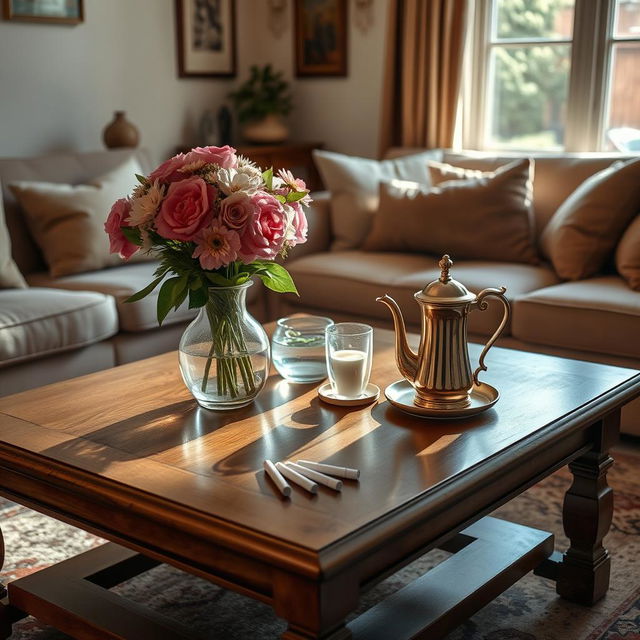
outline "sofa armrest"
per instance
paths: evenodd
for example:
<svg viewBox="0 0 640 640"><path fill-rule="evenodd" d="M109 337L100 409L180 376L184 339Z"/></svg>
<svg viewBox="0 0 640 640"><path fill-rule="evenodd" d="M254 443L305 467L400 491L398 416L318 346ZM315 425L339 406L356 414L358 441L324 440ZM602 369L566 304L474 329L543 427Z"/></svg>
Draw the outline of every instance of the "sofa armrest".
<svg viewBox="0 0 640 640"><path fill-rule="evenodd" d="M307 242L295 247L290 251L288 259L293 260L309 254L327 251L331 248L332 235L330 213L330 193L327 191L319 191L311 194L313 199L312 203L305 211L308 222L308 237Z"/></svg>

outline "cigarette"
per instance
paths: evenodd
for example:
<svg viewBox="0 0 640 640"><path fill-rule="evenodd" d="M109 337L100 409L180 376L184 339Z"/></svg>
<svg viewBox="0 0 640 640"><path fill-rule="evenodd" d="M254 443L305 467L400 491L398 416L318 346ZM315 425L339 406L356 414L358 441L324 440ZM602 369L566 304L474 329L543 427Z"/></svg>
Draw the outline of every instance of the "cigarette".
<svg viewBox="0 0 640 640"><path fill-rule="evenodd" d="M312 470L338 477L348 479L355 480L359 479L360 471L356 469L315 462L304 460L297 460L297 464Z"/></svg>
<svg viewBox="0 0 640 640"><path fill-rule="evenodd" d="M342 481L331 477L317 471L312 470L292 462L287 462L286 465L301 474L318 483L328 487L336 491L341 491L343 485Z"/></svg>
<svg viewBox="0 0 640 640"><path fill-rule="evenodd" d="M277 470L288 479L297 484L306 490L313 494L317 494L318 489L318 485L314 482L285 465L281 462L277 462L276 465Z"/></svg>
<svg viewBox="0 0 640 640"><path fill-rule="evenodd" d="M289 497L291 493L291 488L283 476L278 470L271 460L264 460L263 466L266 473L269 476L283 496Z"/></svg>

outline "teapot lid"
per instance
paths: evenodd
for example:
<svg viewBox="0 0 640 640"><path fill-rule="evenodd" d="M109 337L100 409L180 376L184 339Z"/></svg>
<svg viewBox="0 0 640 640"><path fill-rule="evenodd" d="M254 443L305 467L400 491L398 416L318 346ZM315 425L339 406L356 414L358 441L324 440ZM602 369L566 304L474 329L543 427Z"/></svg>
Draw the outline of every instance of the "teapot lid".
<svg viewBox="0 0 640 640"><path fill-rule="evenodd" d="M450 269L454 264L449 255L445 254L438 264L441 269L441 273L440 278L426 285L423 290L415 293L414 296L417 301L426 303L451 305L465 303L473 301L477 296L472 293L461 283L450 277Z"/></svg>

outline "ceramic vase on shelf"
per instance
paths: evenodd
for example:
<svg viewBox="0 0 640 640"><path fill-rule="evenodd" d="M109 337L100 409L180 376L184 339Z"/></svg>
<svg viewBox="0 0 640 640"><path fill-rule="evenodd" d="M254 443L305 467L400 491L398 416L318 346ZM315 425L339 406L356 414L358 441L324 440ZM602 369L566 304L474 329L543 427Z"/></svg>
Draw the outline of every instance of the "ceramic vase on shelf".
<svg viewBox="0 0 640 640"><path fill-rule="evenodd" d="M107 148L132 148L137 146L139 142L139 133L137 128L130 122L126 118L126 112L117 110L114 114L114 119L107 125L103 131L103 139L104 143Z"/></svg>
<svg viewBox="0 0 640 640"><path fill-rule="evenodd" d="M270 348L268 336L263 328L248 312L246 306L246 292L253 283L249 281L241 285L209 288L208 299L196 318L186 329L179 343L179 359L182 376L187 387L200 405L208 409L227 410L242 407L252 402L265 385L270 366Z"/></svg>
<svg viewBox="0 0 640 640"><path fill-rule="evenodd" d="M278 143L284 142L289 137L289 132L280 115L276 114L269 114L260 120L251 121L243 126L242 131L242 135L248 142L261 144Z"/></svg>

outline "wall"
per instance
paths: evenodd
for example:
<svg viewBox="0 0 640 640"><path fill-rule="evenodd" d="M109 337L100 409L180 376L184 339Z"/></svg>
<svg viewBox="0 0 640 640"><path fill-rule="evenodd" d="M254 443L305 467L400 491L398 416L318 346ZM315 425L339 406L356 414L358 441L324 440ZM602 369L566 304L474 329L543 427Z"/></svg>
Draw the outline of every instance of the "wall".
<svg viewBox="0 0 640 640"><path fill-rule="evenodd" d="M102 148L101 131L115 110L124 110L140 130L143 144L159 160L172 153L176 145L196 143L196 127L205 107L217 109L236 81L220 79L179 79L176 72L174 0L85 0L86 22L75 27L0 21L0 156L25 156L64 150L93 150ZM241 80L250 64L271 62L291 79L296 108L290 119L293 139L323 141L329 149L371 157L377 152L384 30L387 0L373 0L373 23L366 34L356 28L354 11L350 11L349 76L345 78L293 78L293 20L292 1L285 10L285 28L278 37L267 26L271 17L268 0L236 0L238 39L238 67Z"/></svg>

